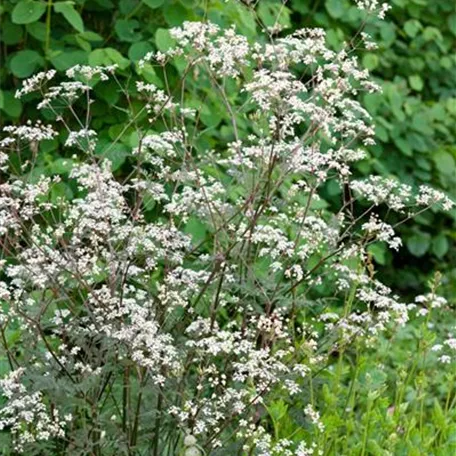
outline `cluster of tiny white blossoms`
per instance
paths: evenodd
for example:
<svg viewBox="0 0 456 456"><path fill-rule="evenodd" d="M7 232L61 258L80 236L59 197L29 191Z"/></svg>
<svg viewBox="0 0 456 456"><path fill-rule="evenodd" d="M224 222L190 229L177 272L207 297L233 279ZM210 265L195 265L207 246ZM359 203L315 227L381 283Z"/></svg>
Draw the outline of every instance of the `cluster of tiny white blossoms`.
<svg viewBox="0 0 456 456"><path fill-rule="evenodd" d="M450 364L456 362L456 338L454 333L450 333L444 341L440 344L436 344L430 349L434 352L437 353L439 361L443 364Z"/></svg>
<svg viewBox="0 0 456 456"><path fill-rule="evenodd" d="M0 381L0 386L1 394L5 397L7 401L0 411L0 430L9 429L12 435L14 444L14 450L22 454L29 444L38 441L47 441L54 438L62 438L65 434L65 429L68 423L72 419L71 415L66 415L63 419L59 415L59 411L54 407L50 410L43 400L43 393L39 392L28 393L26 388L21 382L21 378L24 373L24 368L18 368L10 373Z"/></svg>
<svg viewBox="0 0 456 456"><path fill-rule="evenodd" d="M387 11L391 9L391 5L385 2L381 3L377 0L356 0L357 7L361 10L365 10L372 14L375 14L379 19L384 19Z"/></svg>
<svg viewBox="0 0 456 456"><path fill-rule="evenodd" d="M110 161L103 158L114 144L103 146L90 122L94 85L116 79L115 68L77 66L65 72L68 79L54 85L55 72L41 73L25 82L17 96L38 92L44 97L38 108L47 108L66 129L62 149L76 155L66 181L72 195L53 198L53 189L64 182L57 174L34 180L10 167L9 157L18 152L15 142L21 140L21 154L36 156L38 142L55 137L53 128L39 124L7 128L0 144L3 179L0 189L0 234L3 244L0 287L1 324L21 329L21 342L31 343L26 370L5 378L1 384L6 392L10 383L23 381L34 391L26 394L23 385L16 388L27 402L9 402L0 412L4 429L12 424L18 451L26 452L35 441L63 438L64 429L80 454L88 454L99 429L111 429L117 420L97 409L99 403L119 410L123 423L114 433L103 433L104 452L112 445L124 445L117 454L131 450L140 435L154 435L156 454L177 435L185 456L198 456L237 439L245 443L245 454L302 456L323 454L316 444L275 438L265 423L269 397L280 391L285 400L303 400L306 381L327 366L334 351L351 343L373 342L380 333L407 323L409 307L376 278L367 248L379 240L395 251L402 246L392 224L379 216L385 208L407 218L435 204L448 209L453 204L442 192L424 187L417 191L392 179L351 180L351 163L365 157L365 147L374 143L374 129L369 115L356 98L360 91L378 90L347 44L339 53L327 48L324 30L304 29L266 43L251 43L233 28L223 29L211 23L188 22L170 31L176 45L168 51L149 54L139 65L185 65L179 95L150 83L136 82L137 98L145 106L128 126L135 129L137 140L123 174L113 173ZM205 141L208 133L199 120L203 106L196 105L189 75L204 78L226 107L222 126L231 132L224 139ZM71 412L88 414L92 428L86 440L77 438L77 426L68 431L56 411L52 389L65 391L70 386L77 403ZM320 190L331 180L353 195L341 198L339 211L329 210L320 198ZM325 427L317 406L304 405L301 418L320 433ZM372 1L359 3L361 8L384 15L385 7ZM40 376L52 379L46 390L29 379ZM129 399L132 385L140 391L134 407ZM12 366L22 362L8 346ZM36 408L28 420L25 408L34 402ZM322 283L331 291L331 300L322 289Z"/></svg>

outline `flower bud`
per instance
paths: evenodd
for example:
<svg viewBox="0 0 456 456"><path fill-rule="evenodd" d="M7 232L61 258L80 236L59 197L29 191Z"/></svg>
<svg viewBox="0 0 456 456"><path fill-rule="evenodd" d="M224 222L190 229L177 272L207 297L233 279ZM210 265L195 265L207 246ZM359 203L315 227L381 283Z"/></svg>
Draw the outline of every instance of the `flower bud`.
<svg viewBox="0 0 456 456"><path fill-rule="evenodd" d="M187 446L194 446L197 442L196 438L192 435L190 434L186 436L184 440L184 445Z"/></svg>

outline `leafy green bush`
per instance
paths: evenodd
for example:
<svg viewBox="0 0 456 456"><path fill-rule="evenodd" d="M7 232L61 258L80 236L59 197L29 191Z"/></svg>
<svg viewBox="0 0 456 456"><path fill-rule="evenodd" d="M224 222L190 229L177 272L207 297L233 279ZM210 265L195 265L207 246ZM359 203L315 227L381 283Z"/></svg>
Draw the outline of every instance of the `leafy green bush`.
<svg viewBox="0 0 456 456"><path fill-rule="evenodd" d="M378 144L370 149L371 157L358 166L358 172L363 175L374 171L384 175L394 175L411 184L428 183L446 190L456 197L456 87L455 79L456 63L454 52L456 41L456 13L453 0L445 0L437 2L424 0L392 0L387 22L368 25L365 30L373 36L380 48L374 52L366 51L362 58L364 64L378 79L383 88L383 94L368 95L364 96L364 103L376 120ZM404 289L419 289L433 269L437 268L446 271L448 292L455 297L456 269L456 211L447 216L436 212L428 213L403 229L402 234L406 245L398 259L393 260L382 250L377 249L372 252L376 261L386 267L383 271L385 279ZM349 0L333 0L306 2L295 0L290 4L294 12L293 26L318 25L330 30L329 39L334 46L339 46L345 39L349 39L357 28L359 13Z"/></svg>

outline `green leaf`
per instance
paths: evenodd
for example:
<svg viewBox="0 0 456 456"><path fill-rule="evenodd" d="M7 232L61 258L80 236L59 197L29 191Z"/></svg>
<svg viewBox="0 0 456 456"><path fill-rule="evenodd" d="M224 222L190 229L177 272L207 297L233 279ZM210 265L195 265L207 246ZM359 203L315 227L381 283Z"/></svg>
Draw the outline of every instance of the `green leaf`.
<svg viewBox="0 0 456 456"><path fill-rule="evenodd" d="M385 86L385 92L390 102L390 107L392 112L397 119L401 122L405 120L405 116L402 110L403 103L404 99L399 91L397 86L393 84L389 84Z"/></svg>
<svg viewBox="0 0 456 456"><path fill-rule="evenodd" d="M379 125L376 125L375 129L375 133L378 138L383 142L388 142L389 137L388 134L387 130L383 127Z"/></svg>
<svg viewBox="0 0 456 456"><path fill-rule="evenodd" d="M112 166L112 171L118 170L124 163L130 152L128 148L124 144L118 143L112 145L100 142L96 149L95 153L107 159L111 162Z"/></svg>
<svg viewBox="0 0 456 456"><path fill-rule="evenodd" d="M139 29L140 23L136 20L132 20L120 19L115 22L115 30L117 35L121 41L128 42L136 42L142 39L142 33L134 29Z"/></svg>
<svg viewBox="0 0 456 456"><path fill-rule="evenodd" d="M340 0L326 0L325 3L325 7L327 11L332 18L338 19L342 17L346 12L346 8L342 1Z"/></svg>
<svg viewBox="0 0 456 456"><path fill-rule="evenodd" d="M5 113L14 118L18 118L21 114L22 110L22 104L20 100L14 97L14 91L3 91L3 106L0 107Z"/></svg>
<svg viewBox="0 0 456 456"><path fill-rule="evenodd" d="M74 162L70 159L66 158L59 158L54 161L48 165L49 169L49 171L53 174L69 174L73 167Z"/></svg>
<svg viewBox="0 0 456 456"><path fill-rule="evenodd" d="M417 133L407 133L406 135L406 139L412 148L412 149L417 150L421 152L427 152L429 148L429 147L427 143L422 136Z"/></svg>
<svg viewBox="0 0 456 456"><path fill-rule="evenodd" d="M421 91L423 89L424 85L422 78L418 75L411 75L413 76L409 76L408 80L411 88L417 91Z"/></svg>
<svg viewBox="0 0 456 456"><path fill-rule="evenodd" d="M46 10L46 3L37 1L29 0L23 0L18 3L14 8L11 15L12 21L16 24L27 24L35 22L41 17Z"/></svg>
<svg viewBox="0 0 456 456"><path fill-rule="evenodd" d="M449 28L452 34L456 36L456 13L454 13L450 15L447 20Z"/></svg>
<svg viewBox="0 0 456 456"><path fill-rule="evenodd" d="M407 35L412 38L414 38L422 27L421 23L417 20L413 19L406 21L404 25L404 30Z"/></svg>
<svg viewBox="0 0 456 456"><path fill-rule="evenodd" d="M155 85L158 87L163 87L163 83L156 73L154 67L150 64L148 63L140 67L138 63L135 64L135 69L138 75L142 76L142 77L146 81Z"/></svg>
<svg viewBox="0 0 456 456"><path fill-rule="evenodd" d="M68 1L55 3L53 4L55 12L62 14L67 21L78 31L82 33L84 30L84 26L83 21L79 13L74 9L73 2Z"/></svg>
<svg viewBox="0 0 456 456"><path fill-rule="evenodd" d="M185 227L184 233L191 235L193 242L197 244L205 239L207 232L206 227L198 218L194 217L190 217Z"/></svg>
<svg viewBox="0 0 456 456"><path fill-rule="evenodd" d="M380 33L381 37L383 40L383 44L387 47L391 46L396 40L395 24L388 22L383 22L380 26Z"/></svg>
<svg viewBox="0 0 456 456"><path fill-rule="evenodd" d="M79 38L80 37L85 40L91 42L99 42L103 41L103 37L96 33L91 31L86 31L84 32L79 34Z"/></svg>
<svg viewBox="0 0 456 456"><path fill-rule="evenodd" d="M4 96L2 91L0 89L0 109L3 109L4 105Z"/></svg>
<svg viewBox="0 0 456 456"><path fill-rule="evenodd" d="M59 200L62 199L67 200L72 198L73 197L73 193L69 185L64 182L59 182L52 185L51 190L51 202L55 203Z"/></svg>
<svg viewBox="0 0 456 456"><path fill-rule="evenodd" d="M428 233L420 232L413 235L407 239L406 243L407 247L411 254L417 257L422 257L429 249L431 241L431 237Z"/></svg>
<svg viewBox="0 0 456 456"><path fill-rule="evenodd" d="M10 68L13 74L17 77L21 78L25 78L31 76L35 71L38 67L44 64L44 59L35 51L29 50L25 50L19 52L14 55L10 62Z"/></svg>
<svg viewBox="0 0 456 456"><path fill-rule="evenodd" d="M178 4L169 4L164 8L163 13L166 23L170 26L177 26L181 24L186 20L188 14L186 9L182 6Z"/></svg>
<svg viewBox="0 0 456 456"><path fill-rule="evenodd" d="M119 9L122 14L126 16L133 12L138 5L138 2L135 0L120 0L119 3Z"/></svg>
<svg viewBox="0 0 456 456"><path fill-rule="evenodd" d="M280 3L268 2L258 2L257 12L258 16L263 24L267 27L281 26L281 28L286 28L290 27L290 10Z"/></svg>
<svg viewBox="0 0 456 456"><path fill-rule="evenodd" d="M138 61L142 59L147 53L152 51L153 49L152 45L148 42L147 41L143 41L141 42L137 42L131 45L128 51L128 57L133 61Z"/></svg>
<svg viewBox="0 0 456 456"><path fill-rule="evenodd" d="M446 428L447 426L447 422L445 414L437 398L434 398L434 406L432 416L433 414L433 420L437 426L438 429L444 433L445 433Z"/></svg>
<svg viewBox="0 0 456 456"><path fill-rule="evenodd" d="M440 234L435 238L433 239L432 244L432 252L439 258L441 258L445 256L449 249L449 244L448 240L446 236L442 234Z"/></svg>
<svg viewBox="0 0 456 456"><path fill-rule="evenodd" d="M185 6L187 8L194 8L198 4L200 0L179 0L181 4Z"/></svg>
<svg viewBox="0 0 456 456"><path fill-rule="evenodd" d="M418 112L413 115L412 120L412 128L424 135L430 136L433 134L433 130L430 125L430 120L426 112L422 112Z"/></svg>
<svg viewBox="0 0 456 456"><path fill-rule="evenodd" d="M40 22L34 22L36 23L28 24L26 27L27 32L32 36L39 41L44 42L46 41L46 27L44 23Z"/></svg>
<svg viewBox="0 0 456 456"><path fill-rule="evenodd" d="M400 137L394 138L394 140L395 144L402 153L407 156L413 156L413 151L409 143L404 139Z"/></svg>
<svg viewBox="0 0 456 456"><path fill-rule="evenodd" d="M433 158L436 167L439 172L446 175L454 175L456 172L456 164L455 159L448 151L441 150L434 153Z"/></svg>
<svg viewBox="0 0 456 456"><path fill-rule="evenodd" d="M7 45L14 45L19 43L23 38L23 28L19 25L14 24L7 19L3 20L1 33L0 34L0 40Z"/></svg>
<svg viewBox="0 0 456 456"><path fill-rule="evenodd" d="M377 55L370 53L368 53L363 56L363 61L362 59L363 66L369 70L373 70L377 67L379 63L379 59Z"/></svg>
<svg viewBox="0 0 456 456"><path fill-rule="evenodd" d="M68 22L75 29L82 34L84 31L84 25L83 20L80 14L73 5L73 2L60 2L55 4L54 5L54 9L57 13L61 13Z"/></svg>
<svg viewBox="0 0 456 456"><path fill-rule="evenodd" d="M88 61L89 65L94 66L108 66L113 64L117 64L120 69L126 69L130 64L129 60L123 57L116 49L112 48L103 48L101 49L97 49L93 51L89 54Z"/></svg>
<svg viewBox="0 0 456 456"><path fill-rule="evenodd" d="M373 244L368 247L368 251L373 257L376 262L377 263L381 265L385 265L387 257L386 258L387 253L387 249L384 243L377 243Z"/></svg>
<svg viewBox="0 0 456 456"><path fill-rule="evenodd" d="M78 64L87 64L87 53L83 51L71 51L65 50L56 52L54 53L50 59L51 62L56 69L60 71L65 71L69 68Z"/></svg>
<svg viewBox="0 0 456 456"><path fill-rule="evenodd" d="M155 42L158 49L163 52L166 51L172 47L175 43L174 39L171 36L168 30L167 29L159 28L155 33Z"/></svg>
<svg viewBox="0 0 456 456"><path fill-rule="evenodd" d="M384 101L384 100L383 96L377 93L373 93L375 94L366 94L364 97L364 103L366 107L371 114L374 114L378 109Z"/></svg>
<svg viewBox="0 0 456 456"><path fill-rule="evenodd" d="M142 2L152 9L158 8L158 7L162 6L165 0L142 0Z"/></svg>
<svg viewBox="0 0 456 456"><path fill-rule="evenodd" d="M442 41L443 37L439 29L435 27L426 27L423 32L423 38L427 41L434 41L432 42L438 41Z"/></svg>

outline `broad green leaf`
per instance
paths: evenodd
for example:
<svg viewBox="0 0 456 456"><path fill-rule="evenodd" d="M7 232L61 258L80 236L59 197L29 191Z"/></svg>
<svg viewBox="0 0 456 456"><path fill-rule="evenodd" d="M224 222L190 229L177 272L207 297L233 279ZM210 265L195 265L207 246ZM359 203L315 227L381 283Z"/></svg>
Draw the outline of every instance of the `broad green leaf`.
<svg viewBox="0 0 456 456"><path fill-rule="evenodd" d="M406 21L404 25L404 30L407 35L412 38L413 38L417 35L418 31L422 28L421 24L418 20L412 19L407 21Z"/></svg>
<svg viewBox="0 0 456 456"><path fill-rule="evenodd" d="M196 6L197 6L200 1L201 0L179 0L179 2L187 8L192 8Z"/></svg>
<svg viewBox="0 0 456 456"><path fill-rule="evenodd" d="M388 133L386 129L380 125L376 125L375 130L376 136L383 142L388 142L389 138Z"/></svg>
<svg viewBox="0 0 456 456"><path fill-rule="evenodd" d="M153 51L153 47L150 43L146 41L141 41L143 42L137 42L132 44L129 49L128 52L128 57L133 61L138 61L145 57L145 55L149 52Z"/></svg>
<svg viewBox="0 0 456 456"><path fill-rule="evenodd" d="M407 247L411 254L417 257L423 256L429 249L431 241L431 236L427 233L422 232L415 234L408 238L406 242Z"/></svg>
<svg viewBox="0 0 456 456"><path fill-rule="evenodd" d="M262 23L267 27L272 27L279 26L282 28L289 28L291 24L290 23L290 10L283 5L285 4L270 2L259 2L257 10L258 17L260 18Z"/></svg>
<svg viewBox="0 0 456 456"><path fill-rule="evenodd" d="M403 154L410 157L413 156L413 151L410 145L407 141L407 140L400 137L394 139L394 143Z"/></svg>
<svg viewBox="0 0 456 456"><path fill-rule="evenodd" d="M116 171L122 166L128 156L130 152L127 146L123 144L119 143L112 145L106 144L106 142L100 142L96 149L95 153L107 159L111 162L112 166L112 171Z"/></svg>
<svg viewBox="0 0 456 456"><path fill-rule="evenodd" d="M136 0L120 0L119 3L119 9L123 16L124 15L128 15L134 11L135 9L139 4Z"/></svg>
<svg viewBox="0 0 456 456"><path fill-rule="evenodd" d="M34 22L36 23L27 24L26 29L27 31L31 36L39 41L44 42L46 41L46 25L42 22Z"/></svg>
<svg viewBox="0 0 456 456"><path fill-rule="evenodd" d="M383 22L380 26L380 33L381 37L383 40L383 45L387 47L390 47L396 40L396 35L395 28L396 28L394 24L390 22Z"/></svg>
<svg viewBox="0 0 456 456"><path fill-rule="evenodd" d="M372 53L368 53L363 56L363 61L362 59L363 66L369 70L373 70L377 67L379 63L379 59L377 55Z"/></svg>
<svg viewBox="0 0 456 456"><path fill-rule="evenodd" d="M455 159L448 151L440 150L433 155L433 159L436 167L440 173L448 175L454 175L456 172L456 163Z"/></svg>
<svg viewBox="0 0 456 456"><path fill-rule="evenodd" d="M50 58L51 62L56 69L60 71L64 71L73 66L80 64L87 64L88 56L87 52L81 51L70 51L66 50L64 51L60 51L53 53L52 57Z"/></svg>
<svg viewBox="0 0 456 456"><path fill-rule="evenodd" d="M430 125L430 121L429 117L425 111L421 111L414 114L412 118L412 127L418 132L424 135L430 136L434 133Z"/></svg>
<svg viewBox="0 0 456 456"><path fill-rule="evenodd" d="M440 234L435 238L433 239L432 244L432 251L438 258L442 258L448 252L449 248L449 243L447 238L444 234Z"/></svg>
<svg viewBox="0 0 456 456"><path fill-rule="evenodd" d="M154 68L151 64L147 63L146 64L141 66L140 67L138 63L135 64L135 69L138 75L143 76L144 80L155 85L160 88L163 87L163 83L156 73Z"/></svg>
<svg viewBox="0 0 456 456"><path fill-rule="evenodd" d="M84 30L84 26L83 21L79 13L74 9L73 2L67 1L63 2L58 2L53 4L55 12L62 14L67 21L78 31L82 33Z"/></svg>
<svg viewBox="0 0 456 456"><path fill-rule="evenodd" d="M371 114L374 114L382 104L384 102L384 98L381 94L377 93L372 93L374 94L366 94L364 97L364 103L366 107Z"/></svg>
<svg viewBox="0 0 456 456"><path fill-rule="evenodd" d="M6 18L1 25L2 29L0 35L0 39L4 44L9 45L13 45L17 44L22 41L23 37L23 29L20 25L14 24Z"/></svg>
<svg viewBox="0 0 456 456"><path fill-rule="evenodd" d="M87 41L92 42L98 42L103 41L103 37L100 35L94 32L90 31L86 31L84 32L79 34L79 38L80 37Z"/></svg>
<svg viewBox="0 0 456 456"><path fill-rule="evenodd" d="M51 202L56 203L57 201L62 199L67 200L72 199L73 195L73 193L70 187L67 183L63 182L59 182L52 185L51 190Z"/></svg>
<svg viewBox="0 0 456 456"><path fill-rule="evenodd" d="M163 10L163 14L167 24L171 27L181 25L187 18L188 12L181 4L169 3Z"/></svg>
<svg viewBox="0 0 456 456"><path fill-rule="evenodd" d="M30 0L22 0L13 9L11 17L13 22L16 24L27 24L35 22L43 15L46 10L46 3L38 1Z"/></svg>
<svg viewBox="0 0 456 456"><path fill-rule="evenodd" d="M387 257L386 258L387 253L387 249L384 243L377 243L373 244L368 247L368 251L373 257L376 262L377 263L381 265L385 265Z"/></svg>
<svg viewBox="0 0 456 456"><path fill-rule="evenodd" d="M331 17L337 19L341 18L345 13L346 12L346 8L344 4L345 3L340 0L326 0L325 3L325 7Z"/></svg>
<svg viewBox="0 0 456 456"><path fill-rule="evenodd" d="M449 16L447 20L448 25L450 30L452 33L452 34L456 36L456 12L455 12Z"/></svg>
<svg viewBox="0 0 456 456"><path fill-rule="evenodd" d="M155 42L158 49L163 52L166 51L172 47L175 43L174 39L171 37L169 31L166 29L160 28L156 30L155 35Z"/></svg>
<svg viewBox="0 0 456 456"><path fill-rule="evenodd" d="M198 218L194 217L190 217L185 227L184 233L191 235L192 239L194 243L198 243L204 240L206 236L207 232L206 227Z"/></svg>
<svg viewBox="0 0 456 456"><path fill-rule="evenodd" d="M0 107L5 113L14 118L18 118L21 114L22 110L22 104L20 100L15 97L13 91L3 91L3 106Z"/></svg>
<svg viewBox="0 0 456 456"><path fill-rule="evenodd" d="M165 1L166 0L142 0L142 2L151 8L155 9L163 5Z"/></svg>
<svg viewBox="0 0 456 456"><path fill-rule="evenodd" d="M126 42L130 42L134 43L142 39L142 33L137 30L141 24L136 20L132 20L120 19L115 22L115 30L117 35L121 41Z"/></svg>
<svg viewBox="0 0 456 456"><path fill-rule="evenodd" d="M414 150L417 150L421 152L426 152L430 149L428 144L423 137L423 136L417 133L408 133L406 136L406 140Z"/></svg>
<svg viewBox="0 0 456 456"><path fill-rule="evenodd" d="M423 37L425 41L442 41L443 37L439 29L435 27L426 27L423 32Z"/></svg>
<svg viewBox="0 0 456 456"><path fill-rule="evenodd" d="M424 85L422 78L418 75L411 75L413 76L409 76L408 80L411 88L417 91L421 91L423 89Z"/></svg>
<svg viewBox="0 0 456 456"><path fill-rule="evenodd" d="M14 75L20 78L25 78L31 76L35 71L38 67L44 64L44 59L35 51L29 50L21 51L14 55L10 62L10 69Z"/></svg>
<svg viewBox="0 0 456 456"><path fill-rule="evenodd" d="M108 66L114 64L118 65L120 69L126 69L130 64L129 60L123 57L116 49L112 48L103 48L101 49L97 49L93 51L89 54L88 61L89 65L94 66Z"/></svg>

